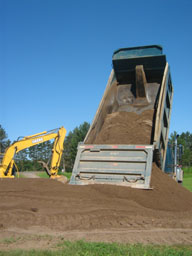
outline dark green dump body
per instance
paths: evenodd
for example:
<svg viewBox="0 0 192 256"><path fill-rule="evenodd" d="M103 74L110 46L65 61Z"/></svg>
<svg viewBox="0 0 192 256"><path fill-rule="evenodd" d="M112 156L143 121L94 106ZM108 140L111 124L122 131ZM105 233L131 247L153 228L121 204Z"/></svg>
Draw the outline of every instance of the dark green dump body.
<svg viewBox="0 0 192 256"><path fill-rule="evenodd" d="M143 57L156 56L161 55L163 54L163 50L161 46L159 45L151 45L147 46L133 47L125 48L121 48L114 51L112 60L122 59L135 58L139 57Z"/></svg>
<svg viewBox="0 0 192 256"><path fill-rule="evenodd" d="M135 74L135 69L137 65L143 65L146 77L148 83L151 83L156 82L161 83L166 63L166 57L162 52L162 48L159 46L145 46L141 47L127 48L120 49L114 52L113 57L113 66L116 78L119 84L128 84L134 82Z"/></svg>

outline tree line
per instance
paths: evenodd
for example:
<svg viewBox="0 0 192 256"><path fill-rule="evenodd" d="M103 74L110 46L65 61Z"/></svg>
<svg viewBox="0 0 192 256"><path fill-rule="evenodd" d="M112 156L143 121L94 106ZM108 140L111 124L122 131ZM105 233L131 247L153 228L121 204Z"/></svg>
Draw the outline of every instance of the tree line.
<svg viewBox="0 0 192 256"><path fill-rule="evenodd" d="M187 131L180 134L177 139L177 144L183 146L183 153L181 161L183 166L185 167L189 167L192 166L192 133L191 133ZM172 145L174 144L175 138L177 136L177 132L175 131L172 133L171 134L169 140Z"/></svg>
<svg viewBox="0 0 192 256"><path fill-rule="evenodd" d="M21 151L15 156L15 160L20 171L35 171L42 170L42 166L37 162L40 160L49 163L52 153L53 141L47 141ZM83 141L88 131L90 124L85 122L78 126L74 130L69 132L65 139L64 144L64 150L60 168L68 172L72 171L77 151L77 147L79 142ZM187 167L192 166L192 133L188 132L182 132L178 138L178 144L182 144L184 148L184 152L182 156L182 165ZM4 153L6 149L11 143L6 132L4 128L0 124L0 154ZM170 136L169 141L173 144L177 132L173 132Z"/></svg>

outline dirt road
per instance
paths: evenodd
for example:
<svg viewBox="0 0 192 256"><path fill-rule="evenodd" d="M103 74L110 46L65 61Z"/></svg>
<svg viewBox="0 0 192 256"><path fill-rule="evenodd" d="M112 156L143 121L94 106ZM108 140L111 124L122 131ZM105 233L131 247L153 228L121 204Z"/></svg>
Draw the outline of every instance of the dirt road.
<svg viewBox="0 0 192 256"><path fill-rule="evenodd" d="M24 171L26 172L22 172L22 176L26 178L40 178L37 174L37 172L31 171Z"/></svg>

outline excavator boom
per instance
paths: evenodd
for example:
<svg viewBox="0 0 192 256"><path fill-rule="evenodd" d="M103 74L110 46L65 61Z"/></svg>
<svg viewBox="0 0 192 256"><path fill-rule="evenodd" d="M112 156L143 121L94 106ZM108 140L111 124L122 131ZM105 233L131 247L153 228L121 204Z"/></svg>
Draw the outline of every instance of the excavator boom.
<svg viewBox="0 0 192 256"><path fill-rule="evenodd" d="M0 178L13 178L12 170L14 165L14 161L13 159L15 154L22 150L53 139L55 139L54 144L52 151L52 158L50 172L50 176L57 176L58 170L60 164L61 158L63 151L63 145L66 132L65 127L60 127L62 128L52 130L47 132L48 131L46 131L29 136L24 137L21 139L15 142L9 147L7 149L3 158L2 162L0 166Z"/></svg>

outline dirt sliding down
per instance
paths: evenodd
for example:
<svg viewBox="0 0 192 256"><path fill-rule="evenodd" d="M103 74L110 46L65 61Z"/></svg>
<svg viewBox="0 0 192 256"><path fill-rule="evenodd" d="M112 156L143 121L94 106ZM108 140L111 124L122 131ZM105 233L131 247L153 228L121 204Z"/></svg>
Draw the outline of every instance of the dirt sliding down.
<svg viewBox="0 0 192 256"><path fill-rule="evenodd" d="M145 196L143 199L143 206L155 209L157 209L165 211L183 211L192 209L192 193L179 184L160 169L159 169L155 163L154 162L152 167L151 186L151 196L147 197L147 190Z"/></svg>
<svg viewBox="0 0 192 256"><path fill-rule="evenodd" d="M132 112L115 112L111 114L108 114L104 121L103 125L100 131L93 142L93 144L151 144L152 128L153 116L154 110L147 110L140 114ZM86 144L89 144L89 141L92 141L92 138L88 138Z"/></svg>

